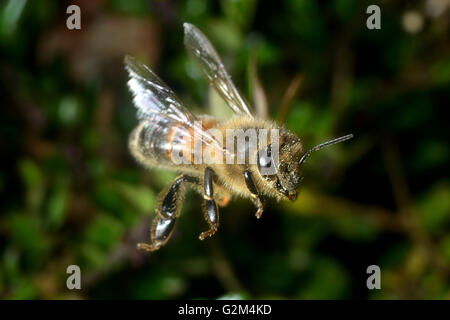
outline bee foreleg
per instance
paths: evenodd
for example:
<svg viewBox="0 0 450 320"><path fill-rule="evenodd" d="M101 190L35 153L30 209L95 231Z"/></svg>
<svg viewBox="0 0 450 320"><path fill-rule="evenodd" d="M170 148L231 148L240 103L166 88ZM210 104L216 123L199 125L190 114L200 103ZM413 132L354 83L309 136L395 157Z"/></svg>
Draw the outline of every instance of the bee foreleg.
<svg viewBox="0 0 450 320"><path fill-rule="evenodd" d="M214 199L213 180L213 170L208 166L205 170L204 179L204 210L205 220L208 222L210 229L200 234L199 239L203 240L207 237L211 236L217 231L219 224L219 217L218 208L216 203Z"/></svg>
<svg viewBox="0 0 450 320"><path fill-rule="evenodd" d="M259 192L254 182L253 177L250 171L249 170L245 170L244 172L244 176L246 184L247 187L251 194L254 203L257 208L256 216L258 219L262 216L263 210L263 203L260 196Z"/></svg>
<svg viewBox="0 0 450 320"><path fill-rule="evenodd" d="M181 203L183 199L185 191L185 183L192 183L199 184L198 180L189 176L181 175L174 180L170 187L161 192L158 198L156 212L156 217L153 219L151 229L151 244L141 243L137 245L138 249L142 249L148 251L156 251L168 241L173 232L176 220L181 210Z"/></svg>

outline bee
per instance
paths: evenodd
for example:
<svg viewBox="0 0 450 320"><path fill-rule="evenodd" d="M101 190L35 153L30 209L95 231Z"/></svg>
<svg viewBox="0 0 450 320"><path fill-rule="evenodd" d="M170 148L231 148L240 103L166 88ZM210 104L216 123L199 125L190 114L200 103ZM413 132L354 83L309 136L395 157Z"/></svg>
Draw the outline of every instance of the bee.
<svg viewBox="0 0 450 320"><path fill-rule="evenodd" d="M225 206L234 195L249 198L255 205L257 219L262 216L265 198L296 201L304 164L312 152L327 146L347 140L354 136L350 134L325 142L305 151L302 142L294 133L270 120L263 119L253 114L248 104L237 90L212 44L202 32L192 24L184 23L184 43L187 50L211 85L234 112L234 116L226 120L219 120L208 115L196 116L182 103L171 89L148 67L131 56L125 56L125 66L129 76L128 86L133 96L133 101L137 111L139 123L129 136L129 148L133 157L144 167L173 170L181 173L157 196L156 215L151 224L151 243L138 243L137 248L150 252L157 250L167 242L173 233L176 222L179 217L183 200L188 187L195 189L203 196L203 213L209 228L198 236L201 241L215 234L219 226L219 206ZM251 139L246 137L243 144L230 146L224 144L218 136L227 136L230 131L247 132L250 128L257 136L265 130L278 133L250 145ZM197 156L196 150L200 152L207 150L218 159L226 158L231 161L212 161L208 162L194 161ZM244 161L238 161L240 155L245 155ZM178 155L178 161L174 161L174 155ZM213 128L217 134L210 134Z"/></svg>

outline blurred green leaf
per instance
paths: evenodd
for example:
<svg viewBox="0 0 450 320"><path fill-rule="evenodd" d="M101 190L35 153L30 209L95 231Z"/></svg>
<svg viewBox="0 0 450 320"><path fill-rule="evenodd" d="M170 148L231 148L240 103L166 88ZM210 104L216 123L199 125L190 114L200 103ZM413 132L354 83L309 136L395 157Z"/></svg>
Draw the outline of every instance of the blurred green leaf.
<svg viewBox="0 0 450 320"><path fill-rule="evenodd" d="M329 258L322 257L316 260L312 269L312 273L308 278L305 285L301 287L297 295L298 298L303 299L344 299L348 296L350 284L349 275L341 265L335 261Z"/></svg>
<svg viewBox="0 0 450 320"><path fill-rule="evenodd" d="M364 242L372 240L376 237L378 233L378 229L374 225L367 217L354 215L356 216L339 216L332 220L335 230L342 238L346 239L360 242Z"/></svg>
<svg viewBox="0 0 450 320"><path fill-rule="evenodd" d="M5 2L2 6L0 13L0 34L9 36L13 34L18 26L19 20L26 5L27 0L10 0Z"/></svg>
<svg viewBox="0 0 450 320"><path fill-rule="evenodd" d="M404 242L400 242L393 245L386 250L381 258L380 263L381 267L387 269L393 269L401 265L406 259L408 255L411 251L411 244Z"/></svg>
<svg viewBox="0 0 450 320"><path fill-rule="evenodd" d="M119 242L124 232L124 228L122 224L114 218L109 216L105 214L102 214L97 216L95 220L91 223L85 232L85 241L91 244L98 246L101 250L106 251L111 249L115 244Z"/></svg>
<svg viewBox="0 0 450 320"><path fill-rule="evenodd" d="M49 241L45 235L39 222L36 217L28 216L22 213L10 213L8 220L8 225L10 240L13 244L23 252L28 263L34 268L43 264L45 260L47 250L49 249Z"/></svg>
<svg viewBox="0 0 450 320"><path fill-rule="evenodd" d="M413 169L419 172L425 172L437 166L446 164L450 156L450 150L446 141L434 140L425 140L417 143L417 147L415 152L412 158L412 164Z"/></svg>
<svg viewBox="0 0 450 320"><path fill-rule="evenodd" d="M44 193L44 178L41 169L37 164L32 161L28 159L23 159L19 164L19 170L23 180L25 184L27 196L27 204L30 209L35 210L41 205L43 199Z"/></svg>
<svg viewBox="0 0 450 320"><path fill-rule="evenodd" d="M121 0L112 0L108 2L112 9L121 12L125 13L140 14L144 14L148 12L149 10L149 6L147 1L145 0L137 0L133 1Z"/></svg>
<svg viewBox="0 0 450 320"><path fill-rule="evenodd" d="M21 276L20 272L19 261L19 252L15 249L9 246L3 253L1 259L0 258L1 264L1 269L3 273L4 280L10 282L10 283L18 280Z"/></svg>
<svg viewBox="0 0 450 320"><path fill-rule="evenodd" d="M278 62L280 58L281 54L280 49L274 45L267 41L261 41L263 42L259 43L257 48L258 50L258 64L257 68L258 67L265 65L274 64Z"/></svg>
<svg viewBox="0 0 450 320"><path fill-rule="evenodd" d="M324 21L320 16L319 4L315 0L301 0L299 1L285 1L285 5L287 6L287 17L285 23L287 23L300 38L303 45L315 50L321 48L327 41L327 33L324 25Z"/></svg>
<svg viewBox="0 0 450 320"><path fill-rule="evenodd" d="M86 241L81 247L80 251L81 261L81 265L85 265L91 268L102 268L105 264L107 253L104 249L100 248L97 244L92 242Z"/></svg>
<svg viewBox="0 0 450 320"><path fill-rule="evenodd" d="M15 284L12 290L13 291L8 294L7 298L13 300L22 300L35 299L37 295L37 289L32 281L29 281L29 279L24 278L19 281L19 282Z"/></svg>
<svg viewBox="0 0 450 320"><path fill-rule="evenodd" d="M153 169L152 171L151 169L152 178L157 188L161 190L164 187L170 183L171 181L175 179L177 175L175 172L164 170L157 170Z"/></svg>
<svg viewBox="0 0 450 320"><path fill-rule="evenodd" d="M140 275L139 280L132 284L132 295L133 299L168 299L173 298L182 293L186 288L186 284L184 280L178 276L157 270L152 271L154 272L148 272L144 274Z"/></svg>
<svg viewBox="0 0 450 320"><path fill-rule="evenodd" d="M64 220L65 211L67 206L68 199L70 195L69 191L65 183L58 183L54 189L51 193L48 202L48 217L47 219L48 223L51 227L58 228L61 226Z"/></svg>
<svg viewBox="0 0 450 320"><path fill-rule="evenodd" d="M431 74L432 78L436 85L437 84L442 85L450 83L450 59L445 59L435 62L431 69Z"/></svg>
<svg viewBox="0 0 450 320"><path fill-rule="evenodd" d="M221 3L225 14L228 20L236 24L242 29L244 29L252 22L254 13L256 7L257 1L253 0L222 0Z"/></svg>
<svg viewBox="0 0 450 320"><path fill-rule="evenodd" d="M199 17L206 13L207 6L208 2L207 0L192 0L186 2L186 12L187 18L191 18Z"/></svg>
<svg viewBox="0 0 450 320"><path fill-rule="evenodd" d="M335 10L338 17L344 22L348 21L353 18L356 12L355 12L358 8L358 1L352 0L334 0L333 3L334 10Z"/></svg>
<svg viewBox="0 0 450 320"><path fill-rule="evenodd" d="M210 22L208 27L209 33L215 41L215 46L222 47L232 52L236 52L241 48L243 41L243 37L240 30L236 25L225 20L219 19L215 19Z"/></svg>
<svg viewBox="0 0 450 320"><path fill-rule="evenodd" d="M34 163L31 160L25 159L20 163L20 170L23 178L28 188L36 188L42 186L43 182L43 177L41 171L41 169Z"/></svg>
<svg viewBox="0 0 450 320"><path fill-rule="evenodd" d="M144 186L137 186L129 184L123 183L116 183L115 186L120 194L126 199L140 211L144 213L153 213L155 205L156 199L155 193L149 188Z"/></svg>
<svg viewBox="0 0 450 320"><path fill-rule="evenodd" d="M440 253L441 253L443 258L445 259L448 264L450 264L450 235L445 235L441 241L439 245Z"/></svg>
<svg viewBox="0 0 450 320"><path fill-rule="evenodd" d="M81 108L80 103L76 97L74 96L64 96L61 100L58 107L58 116L59 120L62 125L69 125L75 123L80 116Z"/></svg>
<svg viewBox="0 0 450 320"><path fill-rule="evenodd" d="M436 232L442 230L450 221L450 187L445 184L440 184L442 185L437 185L431 188L427 194L423 196L419 202L419 216L424 226L431 232Z"/></svg>
<svg viewBox="0 0 450 320"><path fill-rule="evenodd" d="M301 135L305 135L322 136L326 134L331 129L332 120L329 113L321 111L318 107L308 102L304 101L299 103L295 103L292 109L291 113L287 120L287 126L297 133Z"/></svg>
<svg viewBox="0 0 450 320"><path fill-rule="evenodd" d="M94 193L94 198L99 207L104 210L113 215L122 221L125 225L130 226L132 225L135 219L137 214L136 209L130 206L127 201L131 199L126 199L123 195L123 188L117 188L117 182L113 181L106 181L101 183L95 188ZM140 195L138 195L132 199L136 200L138 197L140 201L142 200L147 201L149 200L142 199ZM150 207L150 204L144 202L144 206Z"/></svg>

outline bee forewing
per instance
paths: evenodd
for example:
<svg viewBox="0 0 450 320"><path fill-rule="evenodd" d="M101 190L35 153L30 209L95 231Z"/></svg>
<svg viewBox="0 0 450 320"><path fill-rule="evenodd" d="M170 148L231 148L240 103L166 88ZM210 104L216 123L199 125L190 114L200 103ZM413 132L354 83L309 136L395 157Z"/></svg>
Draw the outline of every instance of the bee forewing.
<svg viewBox="0 0 450 320"><path fill-rule="evenodd" d="M216 151L223 152L222 142L219 142L205 130L199 119L181 102L173 91L148 67L131 56L125 56L125 62L126 68L129 74L130 78L128 85L134 97L134 103L138 111L138 117L155 127L177 127L179 132L185 135L192 133L191 135L195 134L197 139L206 145L213 146ZM194 139L194 137L185 137L187 138Z"/></svg>
<svg viewBox="0 0 450 320"><path fill-rule="evenodd" d="M138 111L139 118L150 118L158 114L164 114L168 118L188 124L192 123L197 120L190 110L186 108L173 91L148 67L131 56L125 56L125 62L126 68L129 74L130 78L128 85L134 97L134 103Z"/></svg>
<svg viewBox="0 0 450 320"><path fill-rule="evenodd" d="M187 50L199 67L211 85L219 94L233 111L238 114L244 114L253 117L253 116L248 105L236 89L219 56L211 43L201 31L193 25L188 23L184 23L184 43Z"/></svg>

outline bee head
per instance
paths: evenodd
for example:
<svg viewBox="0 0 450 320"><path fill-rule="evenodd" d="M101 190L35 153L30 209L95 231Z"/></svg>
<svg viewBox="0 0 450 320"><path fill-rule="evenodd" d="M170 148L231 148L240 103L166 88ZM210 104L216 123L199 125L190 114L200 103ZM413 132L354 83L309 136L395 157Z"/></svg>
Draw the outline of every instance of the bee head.
<svg viewBox="0 0 450 320"><path fill-rule="evenodd" d="M278 191L282 197L286 198L292 201L296 200L298 194L297 190L299 189L301 180L302 169L299 162L303 149L300 139L291 132L283 130L280 134L279 141L270 143L267 146L260 149L257 156L258 157L257 161L259 172L263 178L271 184L274 189Z"/></svg>
<svg viewBox="0 0 450 320"><path fill-rule="evenodd" d="M303 153L303 146L299 138L290 132L285 131L280 134L279 143L273 142L260 149L257 155L257 161L259 172L263 178L267 181L283 196L291 201L295 201L298 195L298 191L302 178L302 173L305 162L312 152L327 146L347 140L354 136L351 134L337 138L318 145Z"/></svg>

